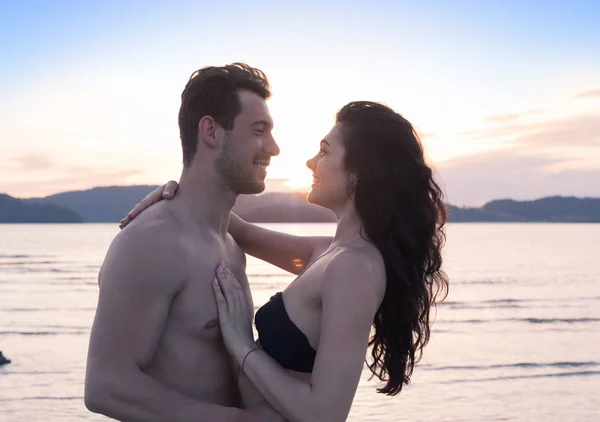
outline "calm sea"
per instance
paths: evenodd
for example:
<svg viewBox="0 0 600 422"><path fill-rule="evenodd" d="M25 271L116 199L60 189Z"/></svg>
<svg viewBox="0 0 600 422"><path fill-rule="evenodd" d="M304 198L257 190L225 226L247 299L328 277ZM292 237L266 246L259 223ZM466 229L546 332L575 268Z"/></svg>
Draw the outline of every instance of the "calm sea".
<svg viewBox="0 0 600 422"><path fill-rule="evenodd" d="M376 394L377 383L365 372L353 404L349 421L543 421L547 422L600 421L600 224L453 224L448 227L445 267L451 279L451 291L446 303L439 308L431 339L421 362L415 367L413 382L394 398ZM0 368L0 421L102 421L108 418L88 413L83 404L83 385L88 339L98 294L96 277L107 246L119 229L114 224L87 224L83 225L0 225L0 349L13 363ZM248 273L257 307L292 280L290 275L265 263L249 258ZM330 224L267 225L295 234L331 234L335 227Z"/></svg>

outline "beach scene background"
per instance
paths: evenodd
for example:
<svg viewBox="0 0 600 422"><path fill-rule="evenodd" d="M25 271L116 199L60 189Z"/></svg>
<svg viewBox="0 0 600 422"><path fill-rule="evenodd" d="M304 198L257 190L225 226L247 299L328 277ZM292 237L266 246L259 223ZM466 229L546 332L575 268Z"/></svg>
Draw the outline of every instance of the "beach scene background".
<svg viewBox="0 0 600 422"><path fill-rule="evenodd" d="M600 413L600 223L600 195L600 2L593 0L385 0L223 1L171 0L0 0L0 224L0 280L0 350L12 363L0 367L0 421L103 421L107 418L87 412L82 401L88 339L98 297L97 272L122 217L146 193L181 174L182 158L177 117L183 88L195 69L241 61L266 72L274 94L267 103L275 123L273 132L282 152L270 162L264 195L238 197L239 215L283 231L302 235L333 234L332 214L304 202L313 177L305 165L333 124L336 111L349 101L368 100L386 103L413 124L451 211L443 265L450 278L450 296L438 309L431 339L409 385L395 398L375 393L378 383L365 370L349 417L349 421L395 421L450 422L501 421L598 422ZM294 278L289 274L249 257L248 274L257 308Z"/></svg>
<svg viewBox="0 0 600 422"><path fill-rule="evenodd" d="M379 384L365 369L348 420L380 422L498 421L595 422L600 418L600 264L600 224L450 224L447 229L448 241L444 256L450 283L450 293L446 301L438 308L431 339L414 371L412 382L393 398L375 392ZM97 273L107 247L118 230L117 224L72 224L68 225L0 225L0 348L13 363L0 367L0 420L10 422L44 421L48 422L103 421L109 418L90 413L83 404L83 384L88 341L98 295ZM256 308L292 281L293 275L249 256L247 270ZM301 235L334 234L335 224L265 224L270 228Z"/></svg>

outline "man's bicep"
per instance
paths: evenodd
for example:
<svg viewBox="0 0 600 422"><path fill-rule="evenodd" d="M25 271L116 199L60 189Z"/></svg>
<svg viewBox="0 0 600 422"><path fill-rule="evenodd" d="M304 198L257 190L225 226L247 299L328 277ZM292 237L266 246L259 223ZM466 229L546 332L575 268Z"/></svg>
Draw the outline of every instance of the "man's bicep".
<svg viewBox="0 0 600 422"><path fill-rule="evenodd" d="M108 365L137 365L143 367L149 363L155 351L166 321L171 303L176 293L176 283L171 279L166 279L177 275L164 270L170 264L163 259L152 256L154 251L147 251L146 255L129 251L119 251L117 245L116 250L110 251L102 268L99 299L91 335L90 351L93 358Z"/></svg>

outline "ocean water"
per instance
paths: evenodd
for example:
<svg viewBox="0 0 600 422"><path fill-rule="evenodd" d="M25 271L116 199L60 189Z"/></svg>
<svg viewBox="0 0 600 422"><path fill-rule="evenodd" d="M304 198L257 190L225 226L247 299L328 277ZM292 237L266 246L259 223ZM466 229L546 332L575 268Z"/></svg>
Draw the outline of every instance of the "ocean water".
<svg viewBox="0 0 600 422"><path fill-rule="evenodd" d="M377 382L364 373L348 421L398 421L543 421L547 422L600 421L600 224L450 224L445 252L445 268L451 280L450 293L445 303L439 307L430 342L420 363L415 367L412 383L397 396L389 397L376 393ZM83 384L88 340L98 294L96 277L107 246L119 229L114 224L86 224L82 225L0 225L0 349L13 362L0 368L0 421L103 421L109 419L88 412L83 403ZM248 274L257 307L292 280L292 276L263 262L248 258ZM272 224L267 226L297 234L332 234L335 226L329 224Z"/></svg>

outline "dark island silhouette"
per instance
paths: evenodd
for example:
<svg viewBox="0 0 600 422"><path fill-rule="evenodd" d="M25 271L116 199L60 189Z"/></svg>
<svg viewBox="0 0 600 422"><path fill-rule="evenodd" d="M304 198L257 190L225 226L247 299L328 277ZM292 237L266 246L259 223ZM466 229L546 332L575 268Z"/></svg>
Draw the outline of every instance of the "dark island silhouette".
<svg viewBox="0 0 600 422"><path fill-rule="evenodd" d="M137 186L120 186L98 187L88 190L64 192L41 198L19 199L0 193L0 223L117 223L140 200L158 186L139 185ZM545 222L596 223L600 222L600 198L584 198L556 196L529 201L518 201L507 199L491 201L478 208L447 205L450 222ZM334 222L334 214L329 210L307 203L305 199L306 193L269 192L258 195L240 195L233 210L249 222L277 223Z"/></svg>
<svg viewBox="0 0 600 422"><path fill-rule="evenodd" d="M5 194L0 194L0 223L79 223L84 221L82 217L76 212L64 205L54 203L51 201L33 201L18 199Z"/></svg>

